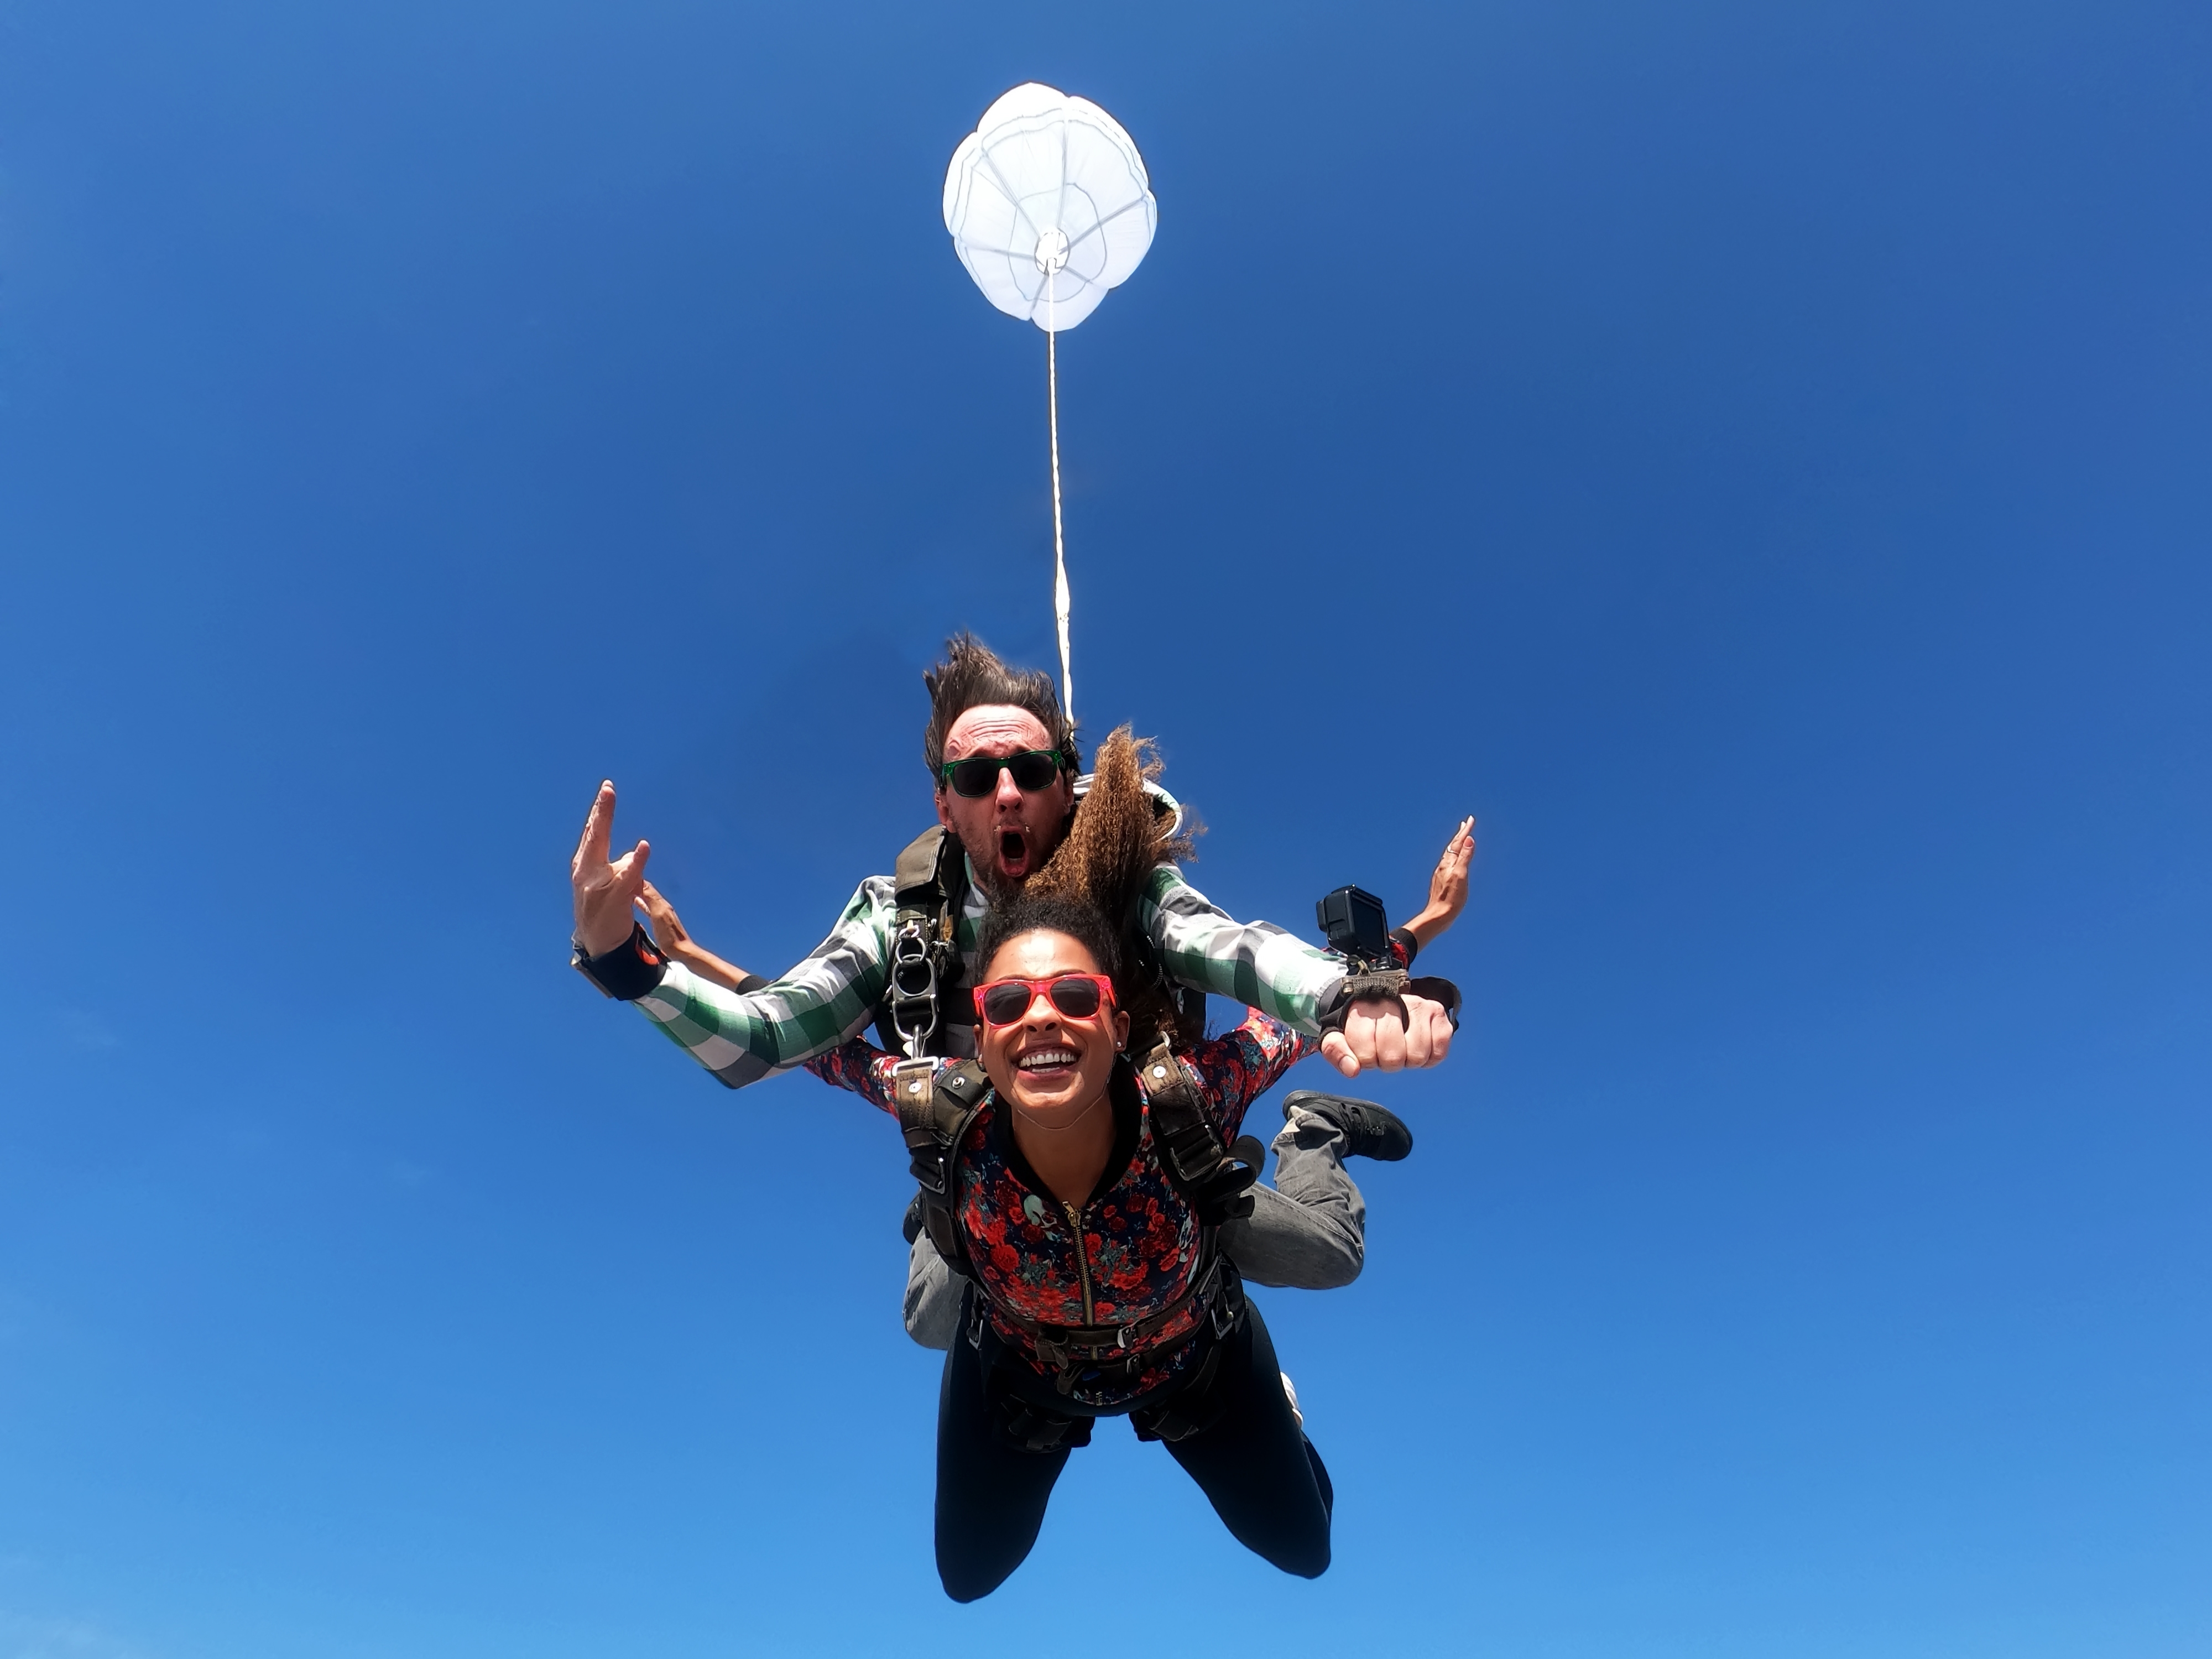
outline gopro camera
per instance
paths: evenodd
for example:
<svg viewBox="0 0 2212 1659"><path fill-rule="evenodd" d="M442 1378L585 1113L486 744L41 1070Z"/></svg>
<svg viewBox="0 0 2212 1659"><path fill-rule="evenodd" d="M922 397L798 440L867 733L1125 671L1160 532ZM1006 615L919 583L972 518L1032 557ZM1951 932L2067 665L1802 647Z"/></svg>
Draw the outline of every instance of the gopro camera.
<svg viewBox="0 0 2212 1659"><path fill-rule="evenodd" d="M1329 892L1316 903L1317 921L1329 947L1364 970L1395 967L1397 963L1391 949L1386 911L1379 897L1349 884Z"/></svg>

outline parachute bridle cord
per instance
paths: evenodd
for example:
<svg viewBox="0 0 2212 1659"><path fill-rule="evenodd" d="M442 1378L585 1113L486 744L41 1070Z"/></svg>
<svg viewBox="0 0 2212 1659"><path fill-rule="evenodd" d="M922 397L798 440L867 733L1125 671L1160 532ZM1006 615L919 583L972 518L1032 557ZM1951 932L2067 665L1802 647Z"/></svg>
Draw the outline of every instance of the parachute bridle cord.
<svg viewBox="0 0 2212 1659"><path fill-rule="evenodd" d="M1073 725L1070 639L1070 592L1065 566L1060 472L1057 436L1056 354L1056 276L1067 262L1069 244L1064 233L1054 227L1040 235L1034 257L1039 270L1044 273L1048 312L1048 417L1055 562L1054 606L1062 672L1063 715L1072 728Z"/></svg>

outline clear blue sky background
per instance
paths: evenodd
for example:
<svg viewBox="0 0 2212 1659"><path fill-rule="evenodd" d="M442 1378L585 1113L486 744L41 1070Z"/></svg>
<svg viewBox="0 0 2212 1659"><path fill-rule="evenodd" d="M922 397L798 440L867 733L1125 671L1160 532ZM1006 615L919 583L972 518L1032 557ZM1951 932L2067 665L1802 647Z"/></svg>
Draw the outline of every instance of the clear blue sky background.
<svg viewBox="0 0 2212 1659"><path fill-rule="evenodd" d="M2212 27L2202 5L786 6L0 3L0 1655L112 1659L1021 1650L1223 1638L1268 1654L2197 1656L2212 1650L2211 878ZM1472 1018L1448 1069L1376 1085L1420 1136L1410 1162L1357 1167L1373 1205L1368 1273L1352 1289L1265 1302L1338 1488L1336 1566L1309 1586L1245 1556L1167 1459L1114 1429L1074 1462L1030 1565L977 1608L943 1601L927 1549L936 1363L899 1329L904 1155L885 1121L802 1074L732 1097L568 971L565 858L600 775L696 930L748 964L780 969L927 817L918 670L960 625L1033 662L1051 654L1042 337L985 305L939 221L945 159L994 96L1031 77L1099 100L1141 143L1162 204L1150 258L1065 345L1064 422L1081 712L1162 736L1173 783L1212 823L1195 879L1232 911L1305 925L1321 890L1356 879L1407 910L1455 816L1482 817L1474 902L1434 962L1468 988Z"/></svg>

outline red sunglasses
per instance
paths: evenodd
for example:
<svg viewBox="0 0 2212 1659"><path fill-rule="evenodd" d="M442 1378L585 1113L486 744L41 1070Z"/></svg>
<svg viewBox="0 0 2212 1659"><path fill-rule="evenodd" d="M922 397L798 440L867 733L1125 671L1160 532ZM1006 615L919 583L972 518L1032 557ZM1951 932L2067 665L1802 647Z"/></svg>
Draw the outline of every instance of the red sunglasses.
<svg viewBox="0 0 2212 1659"><path fill-rule="evenodd" d="M989 1026L1002 1027L1016 1024L1025 1017L1040 994L1048 997L1054 1011L1071 1019L1089 1019L1113 1003L1112 982L1107 975L1070 972L1047 979L1006 978L975 988L973 994L978 1016Z"/></svg>

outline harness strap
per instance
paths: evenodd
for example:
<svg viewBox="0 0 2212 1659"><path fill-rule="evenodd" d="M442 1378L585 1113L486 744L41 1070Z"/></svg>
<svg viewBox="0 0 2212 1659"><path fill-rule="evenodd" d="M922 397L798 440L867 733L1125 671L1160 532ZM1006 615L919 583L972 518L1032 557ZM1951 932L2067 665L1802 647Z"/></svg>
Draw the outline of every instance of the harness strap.
<svg viewBox="0 0 2212 1659"><path fill-rule="evenodd" d="M972 1017L950 993L957 987L963 968L954 934L966 886L964 858L960 842L939 826L925 832L902 851L894 866L895 908L883 1021L887 1039L909 1059L945 1047L939 1029L945 1024L972 1024Z"/></svg>
<svg viewBox="0 0 2212 1659"><path fill-rule="evenodd" d="M1176 1442L1187 1439L1212 1426L1224 1415L1229 1401L1218 1395L1216 1389L1227 1346L1217 1340L1193 1375L1165 1399L1131 1413L1131 1423L1138 1440Z"/></svg>
<svg viewBox="0 0 2212 1659"><path fill-rule="evenodd" d="M970 1060L937 1071L937 1062L923 1058L906 1060L894 1069L893 1090L902 1133L910 1151L910 1170L918 1183L922 1226L950 1269L966 1275L970 1273L963 1239L952 1209L956 1195L955 1166L960 1148L989 1089L988 1081L980 1065Z"/></svg>
<svg viewBox="0 0 2212 1659"><path fill-rule="evenodd" d="M1170 1176L1197 1211L1201 1226L1210 1230L1251 1213L1255 1202L1249 1190L1259 1176L1257 1170L1236 1159L1224 1145L1220 1133L1205 1110L1186 1069L1164 1037L1138 1066L1146 1089L1153 1137Z"/></svg>
<svg viewBox="0 0 2212 1659"><path fill-rule="evenodd" d="M1068 1395L1083 1370L1133 1376L1158 1356L1152 1340L1194 1305L1200 1316L1211 1313L1217 1337L1234 1329L1244 1310L1241 1278L1218 1246L1217 1231L1224 1219L1251 1213L1256 1170L1229 1155L1186 1070L1164 1038L1139 1066L1154 1142L1171 1182L1192 1205L1199 1222L1199 1262L1182 1295L1145 1318L1116 1326L1054 1326L1036 1322L988 1296L977 1279L971 1342L978 1338L986 1301L992 1315L1027 1339L1041 1362L1058 1368L1057 1389ZM989 1091L988 1079L974 1060L938 1068L938 1062L917 1056L894 1067L893 1096L919 1191L922 1226L950 1269L975 1279L955 1210L958 1154Z"/></svg>
<svg viewBox="0 0 2212 1659"><path fill-rule="evenodd" d="M1245 1310L1242 1281L1235 1267L1216 1248L1210 1229L1201 1236L1206 1263L1180 1297L1145 1319L1122 1326L1063 1327L1038 1323L994 1301L990 1312L1025 1336L1040 1362L1059 1368L1056 1386L1063 1395L1071 1393L1081 1373L1092 1370L1109 1378L1133 1376L1157 1360L1164 1348L1176 1347L1204 1329L1205 1316L1211 1315L1214 1335L1222 1337L1233 1330ZM1149 1340L1194 1304L1201 1322L1170 1345Z"/></svg>

